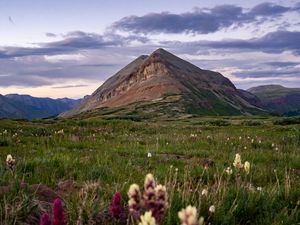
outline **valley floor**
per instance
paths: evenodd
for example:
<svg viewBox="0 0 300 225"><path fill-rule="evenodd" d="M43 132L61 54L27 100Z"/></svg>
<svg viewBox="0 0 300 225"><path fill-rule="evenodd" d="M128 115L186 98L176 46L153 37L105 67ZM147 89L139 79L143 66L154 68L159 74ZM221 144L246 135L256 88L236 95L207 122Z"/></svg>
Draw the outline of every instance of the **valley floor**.
<svg viewBox="0 0 300 225"><path fill-rule="evenodd" d="M152 173L159 183L165 185L168 196L168 207L160 224L180 224L177 212L189 205L196 206L199 214L207 224L299 224L300 218L300 130L299 119L290 120L268 117L226 117L211 117L209 118L195 118L177 121L169 121L135 122L127 120L108 120L96 119L74 120L50 120L24 121L0 120L0 224L39 224L40 215L47 211L51 215L51 204L58 195L63 201L68 224L134 224L134 220L127 220L128 216L127 204L128 200L127 192L131 184L136 183L143 189L145 174ZM111 200L115 192L120 192L122 197L122 215L120 219L113 218L109 211ZM243 168L238 169L233 164L237 153L241 155L241 164L250 163L250 170ZM5 161L9 153L16 161L16 168L9 169ZM212 206L216 209L213 213Z"/></svg>

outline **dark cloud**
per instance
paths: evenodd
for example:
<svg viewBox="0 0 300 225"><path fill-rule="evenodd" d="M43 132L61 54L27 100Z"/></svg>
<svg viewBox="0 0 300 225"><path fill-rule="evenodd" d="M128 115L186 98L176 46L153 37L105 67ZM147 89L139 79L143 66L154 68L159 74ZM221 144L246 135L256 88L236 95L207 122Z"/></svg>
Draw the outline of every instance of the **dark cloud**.
<svg viewBox="0 0 300 225"><path fill-rule="evenodd" d="M284 13L292 10L296 8L294 8L281 6L282 5L278 5L267 2L260 4L254 7L250 10L249 14L253 16L253 17L258 16L273 16L280 15Z"/></svg>
<svg viewBox="0 0 300 225"><path fill-rule="evenodd" d="M290 51L296 55L300 55L300 32L296 31L275 31L267 34L259 38L257 38L246 40L232 39L228 40L214 41L207 41L185 42L162 42L162 44L170 46L174 48L181 48L186 50L192 53L196 53L200 50L207 49L213 50L214 49L220 51L220 53L223 51L250 51L270 53L276 54L281 53L285 51Z"/></svg>
<svg viewBox="0 0 300 225"><path fill-rule="evenodd" d="M192 33L205 34L215 32L224 28L227 28L233 25L236 26L240 26L243 24L251 22L259 22L261 23L266 20L258 20L258 17L272 18L280 16L289 11L297 10L297 7L286 7L270 3L262 3L247 11L241 7L233 5L222 5L207 9L197 9L192 12L190 12L179 14L174 14L167 12L147 14L143 16L133 16L125 17L113 24L109 29L126 31L138 33Z"/></svg>
<svg viewBox="0 0 300 225"><path fill-rule="evenodd" d="M276 62L269 62L265 63L265 64L278 68L295 67L293 66L300 65L300 62L280 62L274 61Z"/></svg>
<svg viewBox="0 0 300 225"><path fill-rule="evenodd" d="M142 43L146 43L149 39L145 37L137 36L133 35L127 36L122 36L114 34L109 34L101 35L93 33L87 33L80 31L75 31L69 33L65 35L63 40L45 43L39 43L37 47L4 47L0 48L0 58L11 58L29 56L52 55L67 54L82 50L103 49L109 47L118 47L123 46L132 42L133 41L137 41Z"/></svg>
<svg viewBox="0 0 300 225"><path fill-rule="evenodd" d="M272 69L273 70L257 70L238 72L234 73L235 76L245 78L250 78L248 77L255 78L270 78L274 77L275 78L294 77L299 77L300 75L299 71L298 69L284 70L280 71Z"/></svg>
<svg viewBox="0 0 300 225"><path fill-rule="evenodd" d="M0 74L0 85L1 87L14 86L21 86L34 87L39 86L48 85L52 83L51 81L39 76L32 75L28 76L13 75L5 76L1 76Z"/></svg>

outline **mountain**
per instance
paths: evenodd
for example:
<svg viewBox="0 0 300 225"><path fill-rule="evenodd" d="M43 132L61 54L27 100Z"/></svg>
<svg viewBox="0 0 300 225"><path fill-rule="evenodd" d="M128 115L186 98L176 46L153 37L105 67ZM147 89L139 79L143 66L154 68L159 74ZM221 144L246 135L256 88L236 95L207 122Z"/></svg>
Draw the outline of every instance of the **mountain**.
<svg viewBox="0 0 300 225"><path fill-rule="evenodd" d="M238 90L229 79L216 72L201 69L194 65L162 49L158 49L149 56L143 55L139 57L118 72L101 85L94 93L77 107L72 110L62 114L61 117L71 117L82 113L97 114L108 114L112 111L117 112L124 113L128 115L139 114L167 115L170 116L187 114L208 115L244 115L265 113L259 108L259 104L254 104L254 100L259 101L256 97L247 92Z"/></svg>
<svg viewBox="0 0 300 225"><path fill-rule="evenodd" d="M81 100L76 100L65 98L58 99L44 98L38 98L27 95L10 94L4 96L0 94L0 118L19 118L32 119L45 118L57 115L65 111L69 110L73 108L78 104L79 104Z"/></svg>
<svg viewBox="0 0 300 225"><path fill-rule="evenodd" d="M255 95L260 99L262 103L262 107L271 112L277 114L281 115L290 116L299 115L300 113L300 88L287 88L280 85L266 85L262 86L255 87L248 89L248 91Z"/></svg>

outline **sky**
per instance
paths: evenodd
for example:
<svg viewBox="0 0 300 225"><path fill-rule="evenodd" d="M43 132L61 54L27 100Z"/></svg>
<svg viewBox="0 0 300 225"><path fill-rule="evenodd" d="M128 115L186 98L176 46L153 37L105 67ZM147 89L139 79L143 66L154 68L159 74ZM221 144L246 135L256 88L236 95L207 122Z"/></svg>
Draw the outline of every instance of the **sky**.
<svg viewBox="0 0 300 225"><path fill-rule="evenodd" d="M288 87L300 87L300 1L294 0L263 1L257 0L246 1L242 0L206 0L153 0L149 1L133 0L106 0L0 0L0 94L16 93L42 97L63 98L61 97L79 98L92 93L107 79L140 55L150 54L158 48L163 48L203 69L218 71L231 80L238 88L247 89L254 86L269 84L279 84Z"/></svg>

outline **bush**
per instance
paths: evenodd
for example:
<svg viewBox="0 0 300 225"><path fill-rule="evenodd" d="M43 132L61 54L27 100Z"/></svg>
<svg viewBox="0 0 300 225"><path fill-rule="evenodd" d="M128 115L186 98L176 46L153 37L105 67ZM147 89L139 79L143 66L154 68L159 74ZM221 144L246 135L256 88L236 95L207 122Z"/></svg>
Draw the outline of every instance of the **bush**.
<svg viewBox="0 0 300 225"><path fill-rule="evenodd" d="M298 116L296 117L283 118L273 121L274 126L275 125L289 125L296 124L300 124L300 116Z"/></svg>

